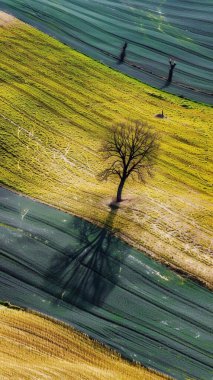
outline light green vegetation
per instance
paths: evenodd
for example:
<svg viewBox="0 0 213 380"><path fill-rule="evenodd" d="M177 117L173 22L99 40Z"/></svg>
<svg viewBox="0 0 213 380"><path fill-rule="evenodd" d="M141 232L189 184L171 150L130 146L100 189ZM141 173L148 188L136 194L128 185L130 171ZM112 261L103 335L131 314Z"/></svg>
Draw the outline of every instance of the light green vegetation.
<svg viewBox="0 0 213 380"><path fill-rule="evenodd" d="M108 205L116 191L117 182L100 183L95 176L106 165L98 151L112 124L128 117L145 121L156 128L161 138L161 150L156 169L156 175L146 186L130 181L124 190L125 201L116 216L114 223L115 230L124 239L135 246L144 249L155 257L200 279L209 285L213 284L211 268L212 264L210 234L211 224L210 203L212 170L211 135L210 127L213 112L211 108L178 98L151 88L110 69L71 49L23 23L18 22L0 29L1 45L0 68L0 96L1 158L0 179L3 184L62 209L84 217L99 224L103 224L109 211ZM163 109L167 119L154 118Z"/></svg>

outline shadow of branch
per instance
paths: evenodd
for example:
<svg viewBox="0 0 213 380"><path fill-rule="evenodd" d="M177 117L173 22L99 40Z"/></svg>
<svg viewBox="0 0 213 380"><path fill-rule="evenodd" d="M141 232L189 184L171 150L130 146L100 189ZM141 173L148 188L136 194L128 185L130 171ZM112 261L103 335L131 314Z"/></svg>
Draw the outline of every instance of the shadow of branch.
<svg viewBox="0 0 213 380"><path fill-rule="evenodd" d="M112 207L102 229L80 218L76 218L73 228L71 242L69 247L59 254L55 254L52 258L51 263L47 277L48 288L53 284L52 290L58 302L62 300L70 304L78 306L82 308L89 308L95 305L102 306L115 285L116 285L119 274L120 266L121 262L124 258L124 251L120 256L118 261L117 247L119 240L113 236L111 231L113 228L114 220L119 209Z"/></svg>

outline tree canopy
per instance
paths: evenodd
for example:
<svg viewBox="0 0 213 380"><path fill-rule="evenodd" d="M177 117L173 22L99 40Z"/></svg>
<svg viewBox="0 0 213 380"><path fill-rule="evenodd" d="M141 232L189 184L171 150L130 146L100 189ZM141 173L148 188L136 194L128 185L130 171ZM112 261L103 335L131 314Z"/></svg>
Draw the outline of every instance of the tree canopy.
<svg viewBox="0 0 213 380"><path fill-rule="evenodd" d="M106 180L111 176L118 176L120 179L117 195L117 202L121 201L121 195L126 179L131 176L135 179L135 175L139 181L146 182L147 176L151 176L153 173L153 168L158 154L159 142L157 134L144 122L136 120L134 121L128 120L128 121L120 123L112 127L107 139L103 144L101 151L108 163L108 167L103 170L99 175L100 179Z"/></svg>

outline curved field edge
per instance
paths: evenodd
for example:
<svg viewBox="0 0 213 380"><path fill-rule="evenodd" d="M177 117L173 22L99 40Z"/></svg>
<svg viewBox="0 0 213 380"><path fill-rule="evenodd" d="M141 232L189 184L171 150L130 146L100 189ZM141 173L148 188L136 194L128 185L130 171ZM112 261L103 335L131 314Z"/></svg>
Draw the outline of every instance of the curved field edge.
<svg viewBox="0 0 213 380"><path fill-rule="evenodd" d="M199 101L207 102L212 104L212 68L211 61L212 55L210 22L213 9L209 1L205 1L202 5L193 0L187 5L180 0L175 2L169 1L154 0L145 2L139 1L118 1L112 4L109 0L102 2L94 0L85 4L85 0L71 1L65 0L55 1L7 0L1 0L1 7L30 24L74 48L120 71L158 88L163 88L167 91ZM168 72L168 60L171 56L177 60L177 64L172 83L166 83ZM129 42L125 63L117 66L117 58L125 39Z"/></svg>
<svg viewBox="0 0 213 380"><path fill-rule="evenodd" d="M211 236L211 183L212 173L211 146L212 134L210 128L213 113L211 108L166 94L124 76L69 48L31 27L18 21L9 27L1 26L0 32L2 52L0 60L1 74L0 100L1 106L0 120L1 132L1 159L0 178L2 184L64 210L83 217L98 224L103 224L109 210L108 205L116 191L116 181L110 181L106 184L98 181L96 176L105 164L98 152L102 141L106 138L110 125L128 117L145 121L155 127L161 138L161 151L156 170L156 175L146 186L130 181L125 190L125 199L114 224L116 233L129 243L173 267L191 275L211 287L213 283L212 277ZM154 117L162 108L168 118L162 120Z"/></svg>
<svg viewBox="0 0 213 380"><path fill-rule="evenodd" d="M27 311L16 308L10 308L0 305L0 316L1 320L0 331L1 338L0 343L0 352L1 374L5 380L8 379L21 378L27 380L39 375L39 379L50 377L56 379L85 379L89 380L98 379L108 380L112 379L125 380L136 379L152 380L169 379L169 377L153 372L138 365L130 363L108 348L69 327L65 324L54 319L35 312Z"/></svg>
<svg viewBox="0 0 213 380"><path fill-rule="evenodd" d="M84 220L14 193L5 189L0 189L1 217L0 239L1 253L0 299L9 301L13 304L36 310L62 320L116 350L130 360L136 360L144 365L183 380L188 376L199 379L209 379L212 367L211 352L212 293L194 282L185 279L116 238L106 229L102 229ZM107 218L106 225L112 225L119 210L111 210Z"/></svg>

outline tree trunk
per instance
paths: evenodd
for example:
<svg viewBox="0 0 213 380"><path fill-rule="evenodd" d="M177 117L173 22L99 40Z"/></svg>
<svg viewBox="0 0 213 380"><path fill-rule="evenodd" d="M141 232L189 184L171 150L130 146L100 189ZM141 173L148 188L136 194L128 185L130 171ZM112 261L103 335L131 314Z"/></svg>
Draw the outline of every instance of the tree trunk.
<svg viewBox="0 0 213 380"><path fill-rule="evenodd" d="M172 81L173 71L172 67L169 71L168 80L166 81L171 82Z"/></svg>
<svg viewBox="0 0 213 380"><path fill-rule="evenodd" d="M172 82L173 72L176 65L175 63L171 65L170 63L170 68L168 77L167 82L171 83Z"/></svg>
<svg viewBox="0 0 213 380"><path fill-rule="evenodd" d="M120 196L122 196L122 192L125 182L126 178L122 178L118 187L117 193L116 202L120 202L122 201L122 197Z"/></svg>

